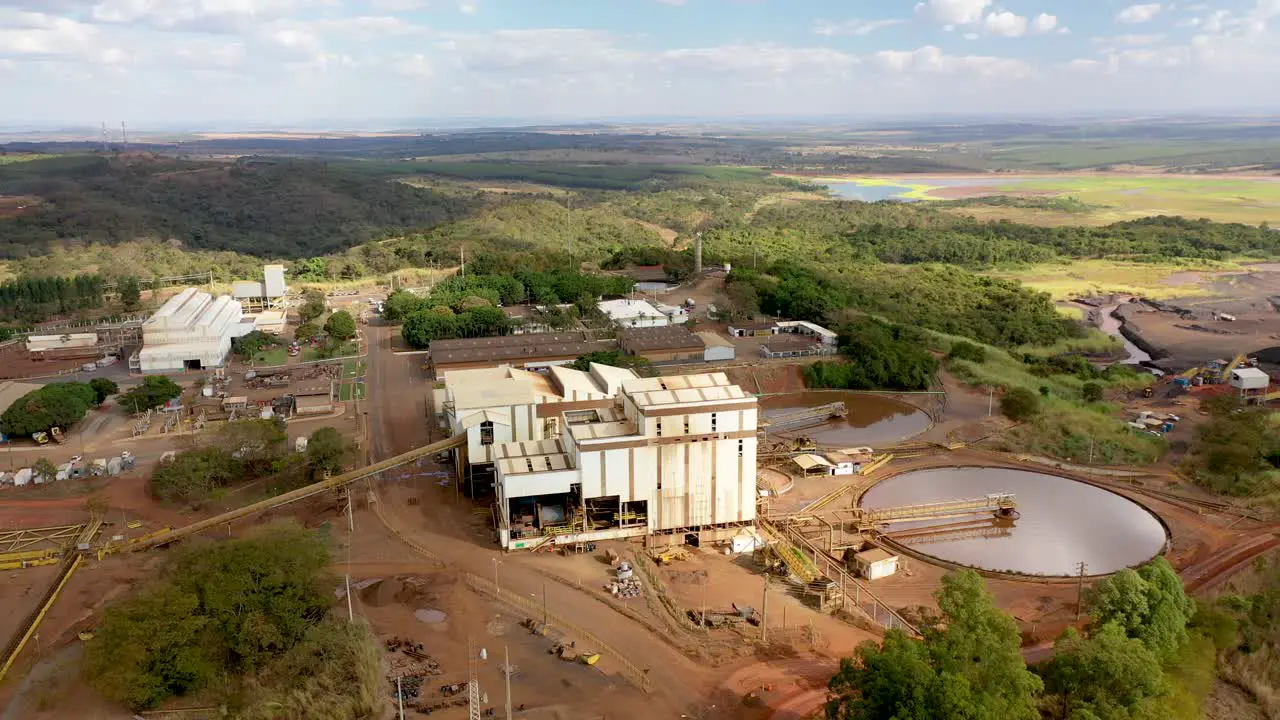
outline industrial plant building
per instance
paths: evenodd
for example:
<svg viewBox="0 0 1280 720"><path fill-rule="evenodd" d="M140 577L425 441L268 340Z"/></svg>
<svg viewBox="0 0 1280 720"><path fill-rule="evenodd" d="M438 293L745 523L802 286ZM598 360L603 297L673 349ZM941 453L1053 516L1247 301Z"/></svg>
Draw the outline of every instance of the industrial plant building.
<svg viewBox="0 0 1280 720"><path fill-rule="evenodd" d="M597 308L614 323L624 328L659 327L674 324L686 323L689 315L684 307L669 305L656 305L644 300L624 298L599 302Z"/></svg>
<svg viewBox="0 0 1280 720"><path fill-rule="evenodd" d="M442 413L450 427L469 434L464 458L458 463L473 477L492 472L498 512L498 539L504 550L528 549L551 542L559 544L624 537L652 536L683 544L691 534L699 543L728 539L755 520L758 401L719 373L641 379L627 371L593 364L589 373L554 367L547 377L510 369L488 376L470 374L446 376Z"/></svg>
<svg viewBox="0 0 1280 720"><path fill-rule="evenodd" d="M285 266L277 264L264 266L264 279L260 281L235 281L232 286L232 296L239 302L246 311L259 310L277 306L287 295L288 289L285 280Z"/></svg>
<svg viewBox="0 0 1280 720"><path fill-rule="evenodd" d="M466 480L469 491L486 489L492 482L497 449L505 443L540 440L559 436L560 411L585 412L611 407L624 381L637 379L634 371L593 363L588 372L553 365L545 374L507 367L450 371L445 376L444 388L433 391L433 405L438 423L452 435L466 432L468 439L458 464L460 478Z"/></svg>
<svg viewBox="0 0 1280 720"><path fill-rule="evenodd" d="M208 293L194 288L187 288L167 301L156 313L146 320L142 327L143 349L131 359L132 369L148 372L170 372L201 369L222 366L229 352L232 338L253 330L252 323L241 323L243 313L240 303L226 295L215 298Z"/></svg>
<svg viewBox="0 0 1280 720"><path fill-rule="evenodd" d="M609 345L593 341L584 332L561 332L557 333L540 333L492 337L436 340L431 342L426 367L435 379L441 379L449 372L467 369L494 368L508 366L525 369L544 368L572 363L579 357L594 351L610 349Z"/></svg>

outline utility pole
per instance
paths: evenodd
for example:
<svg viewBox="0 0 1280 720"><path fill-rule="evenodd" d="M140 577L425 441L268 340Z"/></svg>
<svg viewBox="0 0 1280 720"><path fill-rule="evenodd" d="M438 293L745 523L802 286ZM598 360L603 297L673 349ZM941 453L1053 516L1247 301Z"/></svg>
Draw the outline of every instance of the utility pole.
<svg viewBox="0 0 1280 720"><path fill-rule="evenodd" d="M989 398L988 417L992 417L993 409L994 386L989 386Z"/></svg>
<svg viewBox="0 0 1280 720"><path fill-rule="evenodd" d="M549 624L547 607L546 588L546 582L543 580L542 591L543 619L544 626Z"/></svg>
<svg viewBox="0 0 1280 720"><path fill-rule="evenodd" d="M767 642L767 623L768 601L768 594L769 578L767 574L764 577L764 584L762 601L761 622L761 643Z"/></svg>
<svg viewBox="0 0 1280 720"><path fill-rule="evenodd" d="M396 681L397 685L397 697L399 709L399 720L404 720L404 715L403 696L401 686L401 678L398 676Z"/></svg>
<svg viewBox="0 0 1280 720"><path fill-rule="evenodd" d="M461 277L465 279L465 245L460 246L461 261Z"/></svg>
<svg viewBox="0 0 1280 720"><path fill-rule="evenodd" d="M505 695L506 699L505 706L507 720L512 720L512 704L511 685L510 681L511 675L511 668L509 660L509 652L507 646L504 645L504 665L505 687Z"/></svg>
<svg viewBox="0 0 1280 720"><path fill-rule="evenodd" d="M1082 561L1078 563L1078 575L1077 598L1076 621L1080 620L1082 613L1083 581L1086 571L1086 563Z"/></svg>
<svg viewBox="0 0 1280 720"><path fill-rule="evenodd" d="M500 599L500 592L498 568L500 561L497 557L493 558L494 575L495 597Z"/></svg>

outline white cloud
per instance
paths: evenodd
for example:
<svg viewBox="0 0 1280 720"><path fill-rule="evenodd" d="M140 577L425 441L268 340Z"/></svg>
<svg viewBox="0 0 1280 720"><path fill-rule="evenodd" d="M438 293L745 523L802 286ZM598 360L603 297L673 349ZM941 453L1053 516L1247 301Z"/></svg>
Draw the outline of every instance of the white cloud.
<svg viewBox="0 0 1280 720"><path fill-rule="evenodd" d="M1162 33L1155 33L1151 34L1126 34L1117 36L1094 38L1093 42L1100 45L1107 46L1145 46L1154 45L1165 40L1166 35Z"/></svg>
<svg viewBox="0 0 1280 720"><path fill-rule="evenodd" d="M920 18L951 26L960 25L972 25L981 22L986 8L992 5L994 0L926 0L915 5L915 15Z"/></svg>
<svg viewBox="0 0 1280 720"><path fill-rule="evenodd" d="M948 55L935 46L926 46L913 51L898 51L888 50L875 53L874 59L883 69L900 74L922 73L927 74L945 74L966 73L987 77L1022 78L1032 74L1033 70L1029 64L1017 59L987 56L962 55Z"/></svg>
<svg viewBox="0 0 1280 720"><path fill-rule="evenodd" d="M0 56L68 57L81 56L90 51L100 36L99 28L64 17L41 13L0 9Z"/></svg>
<svg viewBox="0 0 1280 720"><path fill-rule="evenodd" d="M310 5L319 4L325 0L103 0L92 7L90 15L96 22L114 24L145 24L160 28L203 32L232 33L250 30L256 25L287 16Z"/></svg>
<svg viewBox="0 0 1280 720"><path fill-rule="evenodd" d="M1147 4L1141 4L1131 5L1125 8L1116 16L1116 20L1121 23L1128 24L1139 24L1148 22L1154 19L1163 9L1161 3L1149 3Z"/></svg>
<svg viewBox="0 0 1280 720"><path fill-rule="evenodd" d="M1043 34L1051 31L1058 27L1058 17L1044 13L1040 13L1031 21L1031 31L1035 34ZM1061 31L1067 28L1060 28Z"/></svg>
<svg viewBox="0 0 1280 720"><path fill-rule="evenodd" d="M815 24L814 31L817 35L828 36L866 36L876 31L902 23L902 19L879 19L875 20L851 19L846 21L835 22L820 20Z"/></svg>
<svg viewBox="0 0 1280 720"><path fill-rule="evenodd" d="M990 34L1005 37L1019 37L1025 34L1028 22L1026 18L1007 11L990 13L985 17L984 24L985 31Z"/></svg>

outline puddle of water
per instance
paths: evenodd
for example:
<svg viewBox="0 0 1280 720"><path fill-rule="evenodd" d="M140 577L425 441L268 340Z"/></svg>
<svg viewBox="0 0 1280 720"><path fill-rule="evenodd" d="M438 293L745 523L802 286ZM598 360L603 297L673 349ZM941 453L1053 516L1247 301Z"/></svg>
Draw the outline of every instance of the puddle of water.
<svg viewBox="0 0 1280 720"><path fill-rule="evenodd" d="M826 181L826 186L835 194L841 198L869 202L875 202L885 200L894 200L904 202L917 202L918 198L904 197L905 194L911 192L913 188L903 185L868 185L855 181Z"/></svg>
<svg viewBox="0 0 1280 720"><path fill-rule="evenodd" d="M930 538L902 538L901 544L918 547L920 552L963 565L992 570L1005 570L1038 575L1075 576L1077 563L1085 561L1087 575L1105 574L1146 562L1161 551L1167 538L1163 527L1151 513L1130 500L1100 488L1051 475L1011 469L966 467L917 471L895 476L871 488L862 498L862 507L875 508L979 497L998 492L1014 492L1019 515L1007 532L983 537L964 537L943 541L945 534ZM891 526L890 533L954 522L950 521L903 523ZM974 520L990 520L975 514Z"/></svg>
<svg viewBox="0 0 1280 720"><path fill-rule="evenodd" d="M442 611L434 609L419 609L414 612L416 618L421 621L430 624L438 624L447 621L447 614Z"/></svg>
<svg viewBox="0 0 1280 720"><path fill-rule="evenodd" d="M929 416L921 410L909 404L885 397L836 391L838 392L801 392L762 398L760 404L765 417L776 414L843 401L849 411L845 418L833 420L822 425L796 429L777 433L781 437L809 437L822 446L832 447L875 446L901 441L927 430L930 424Z"/></svg>

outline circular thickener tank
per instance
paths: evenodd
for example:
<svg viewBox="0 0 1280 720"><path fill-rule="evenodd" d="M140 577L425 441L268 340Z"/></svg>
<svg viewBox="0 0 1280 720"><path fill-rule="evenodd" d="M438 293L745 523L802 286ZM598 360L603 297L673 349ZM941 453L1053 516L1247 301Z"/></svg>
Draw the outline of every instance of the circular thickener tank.
<svg viewBox="0 0 1280 720"><path fill-rule="evenodd" d="M1078 563L1084 562L1086 575L1101 575L1146 562L1161 552L1166 544L1166 529L1150 511L1122 496L1088 484L1053 475L1005 468L964 467L914 471L892 477L867 490L859 505L869 509L976 498L1008 491L1016 496L1017 511L1015 520L997 520L992 514L888 525L887 536L917 552L961 565L989 570L1048 576L1071 576L1078 573Z"/></svg>
<svg viewBox="0 0 1280 720"><path fill-rule="evenodd" d="M890 398L859 393L831 391L815 392L790 393L762 398L760 404L764 418L838 402L844 402L848 411L846 417L832 419L819 425L780 429L772 434L785 438L806 437L825 447L874 446L902 441L928 429L931 421L927 413L913 405Z"/></svg>

